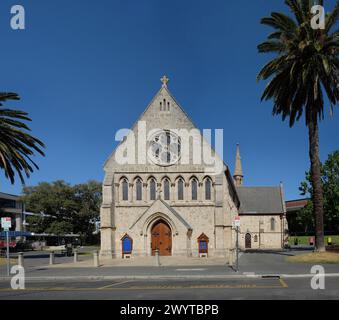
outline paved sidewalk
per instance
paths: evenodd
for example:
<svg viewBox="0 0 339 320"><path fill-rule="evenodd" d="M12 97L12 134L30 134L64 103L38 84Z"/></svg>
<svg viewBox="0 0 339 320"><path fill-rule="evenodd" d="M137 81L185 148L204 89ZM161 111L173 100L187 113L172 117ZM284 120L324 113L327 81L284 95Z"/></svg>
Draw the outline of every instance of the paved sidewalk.
<svg viewBox="0 0 339 320"><path fill-rule="evenodd" d="M176 257L172 257L162 256L164 257L159 257L160 265L164 267L175 266L195 266L193 267L202 266L227 266L225 258L198 258ZM103 267L152 267L157 266L156 259L153 255L152 257L142 257L126 259L100 259L100 266ZM93 259L87 259L74 264L73 262L59 263L51 267L58 268L68 268L72 266L88 268L89 267L93 267Z"/></svg>
<svg viewBox="0 0 339 320"><path fill-rule="evenodd" d="M113 277L117 278L136 277L186 277L190 276L199 278L232 276L239 275L247 276L266 275L310 275L310 270L313 265L300 263L290 263L285 260L288 256L303 253L299 251L288 251L284 252L261 252L245 253L241 255L239 263L239 272L237 273L222 260L210 260L206 259L192 260L188 259L174 260L168 259L167 264L157 267L152 262L152 258L144 261L145 265L134 266L130 266L125 265L126 261L117 260L109 261L112 263L102 267L93 267L91 257L85 257L85 261L76 264L72 263L73 257L56 259L62 263L51 266L48 265L48 258L43 259L44 264L33 264L27 258L25 261L25 267L26 277L64 277L68 278L91 277ZM324 267L326 273L334 274L339 273L339 264L325 264ZM0 277L6 277L6 266L0 266ZM162 258L163 263L167 260ZM213 262L215 265L209 265ZM194 261L196 264L191 265ZM173 265L174 261L176 265Z"/></svg>

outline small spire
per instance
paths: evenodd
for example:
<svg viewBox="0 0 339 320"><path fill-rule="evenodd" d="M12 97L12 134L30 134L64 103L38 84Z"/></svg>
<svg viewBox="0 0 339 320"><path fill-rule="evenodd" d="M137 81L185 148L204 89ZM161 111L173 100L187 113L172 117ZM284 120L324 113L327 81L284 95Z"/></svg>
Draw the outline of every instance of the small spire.
<svg viewBox="0 0 339 320"><path fill-rule="evenodd" d="M234 179L236 186L241 186L243 183L243 175L241 159L240 152L240 148L239 144L237 144L236 155L235 168L234 175Z"/></svg>
<svg viewBox="0 0 339 320"><path fill-rule="evenodd" d="M169 81L169 78L165 75L160 79L162 83L162 87L165 88L167 88L167 85Z"/></svg>

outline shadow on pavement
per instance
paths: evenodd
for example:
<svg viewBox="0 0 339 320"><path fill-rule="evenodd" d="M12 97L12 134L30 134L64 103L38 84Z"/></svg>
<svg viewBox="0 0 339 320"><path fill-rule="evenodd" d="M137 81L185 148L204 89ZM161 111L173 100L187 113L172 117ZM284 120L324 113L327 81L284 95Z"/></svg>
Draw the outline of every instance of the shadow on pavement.
<svg viewBox="0 0 339 320"><path fill-rule="evenodd" d="M292 252L292 250L281 251L267 250L258 250L252 249L254 250L249 250L243 251L244 253L249 254L270 254L286 256L292 256L296 255ZM304 248L303 250L299 250L302 251L306 251ZM296 251L294 248L293 251Z"/></svg>

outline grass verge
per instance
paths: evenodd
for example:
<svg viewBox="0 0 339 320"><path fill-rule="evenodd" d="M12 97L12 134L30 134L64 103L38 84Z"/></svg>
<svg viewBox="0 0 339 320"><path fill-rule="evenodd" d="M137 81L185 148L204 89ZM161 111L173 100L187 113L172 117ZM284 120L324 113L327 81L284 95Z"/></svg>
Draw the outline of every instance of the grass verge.
<svg viewBox="0 0 339 320"><path fill-rule="evenodd" d="M289 239L289 243L290 245L294 245L294 242L297 237L298 240L298 244L301 245L309 245L309 238L312 236L290 236ZM332 244L339 244L339 235L334 235L332 236L325 236L324 239L326 246L328 243L328 238L331 238L332 242Z"/></svg>
<svg viewBox="0 0 339 320"><path fill-rule="evenodd" d="M339 264L339 253L329 252L323 252L319 253L317 252L314 252L310 253L304 254L288 257L287 260L288 262L297 263L310 263L315 264L319 263L332 264Z"/></svg>
<svg viewBox="0 0 339 320"><path fill-rule="evenodd" d="M5 258L0 257L0 265L6 265L7 263L7 259ZM17 259L12 259L14 258L10 259L10 261L11 265L16 264L17 264Z"/></svg>

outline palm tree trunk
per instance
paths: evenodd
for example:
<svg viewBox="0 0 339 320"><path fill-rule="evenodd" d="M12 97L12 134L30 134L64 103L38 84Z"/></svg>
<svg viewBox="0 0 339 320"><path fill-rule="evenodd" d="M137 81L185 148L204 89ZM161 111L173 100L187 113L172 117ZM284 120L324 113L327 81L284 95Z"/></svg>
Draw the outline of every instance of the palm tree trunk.
<svg viewBox="0 0 339 320"><path fill-rule="evenodd" d="M309 130L309 153L311 164L311 182L313 190L313 207L315 219L316 238L315 245L317 252L321 252L325 251L324 236L324 230L323 217L324 213L323 204L323 192L321 176L321 172L319 156L319 135L318 120L315 112L308 126Z"/></svg>

